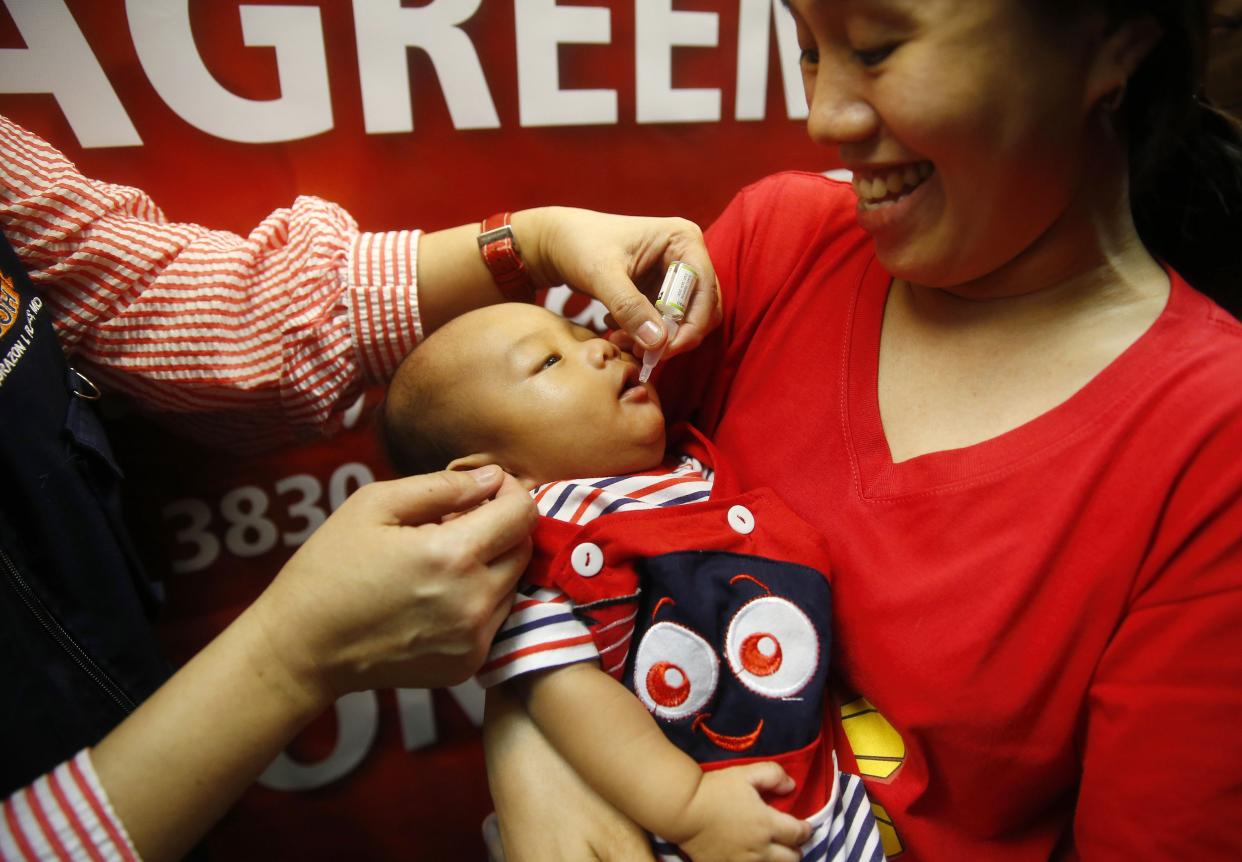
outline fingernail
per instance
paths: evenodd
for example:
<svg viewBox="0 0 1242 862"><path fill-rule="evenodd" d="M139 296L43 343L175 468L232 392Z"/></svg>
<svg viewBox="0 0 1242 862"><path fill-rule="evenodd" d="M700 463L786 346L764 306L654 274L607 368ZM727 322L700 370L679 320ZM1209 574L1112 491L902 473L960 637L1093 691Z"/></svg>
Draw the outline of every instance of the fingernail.
<svg viewBox="0 0 1242 862"><path fill-rule="evenodd" d="M653 321L648 320L641 325L637 332L638 341L646 348L650 349L658 345L663 333L661 327Z"/></svg>
<svg viewBox="0 0 1242 862"><path fill-rule="evenodd" d="M500 473L500 468L495 465L489 465L469 471L469 473L476 481L479 485L489 485L493 483Z"/></svg>

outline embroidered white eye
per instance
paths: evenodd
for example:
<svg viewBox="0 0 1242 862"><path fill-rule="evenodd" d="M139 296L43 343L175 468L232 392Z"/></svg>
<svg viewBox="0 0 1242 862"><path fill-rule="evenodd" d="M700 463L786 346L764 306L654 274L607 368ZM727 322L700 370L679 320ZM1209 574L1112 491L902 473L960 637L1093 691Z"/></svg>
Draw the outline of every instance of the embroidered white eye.
<svg viewBox="0 0 1242 862"><path fill-rule="evenodd" d="M771 596L765 596L750 601L739 610L730 623L726 638L727 659L734 674L748 688L761 695L773 698L786 697L797 693L811 680L819 663L819 645L816 630L806 614L788 600Z"/></svg>
<svg viewBox="0 0 1242 862"><path fill-rule="evenodd" d="M697 713L708 701L716 689L719 671L716 653L704 639L689 629L671 622L661 622L651 627L643 637L637 649L634 670L635 689L643 702L656 716L667 719L681 719Z"/></svg>

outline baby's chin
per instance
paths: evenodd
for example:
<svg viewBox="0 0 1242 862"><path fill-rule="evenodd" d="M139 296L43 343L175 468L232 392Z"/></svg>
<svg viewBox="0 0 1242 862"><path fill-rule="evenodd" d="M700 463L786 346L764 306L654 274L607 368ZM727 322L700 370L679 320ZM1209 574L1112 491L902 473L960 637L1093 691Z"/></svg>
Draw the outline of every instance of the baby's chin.
<svg viewBox="0 0 1242 862"><path fill-rule="evenodd" d="M550 465L542 471L545 475L529 481L534 481L532 487L549 482L586 478L623 475L645 471L656 467L663 461L665 452L665 439L662 428L657 439L624 445L614 443L593 453L579 453L572 463Z"/></svg>

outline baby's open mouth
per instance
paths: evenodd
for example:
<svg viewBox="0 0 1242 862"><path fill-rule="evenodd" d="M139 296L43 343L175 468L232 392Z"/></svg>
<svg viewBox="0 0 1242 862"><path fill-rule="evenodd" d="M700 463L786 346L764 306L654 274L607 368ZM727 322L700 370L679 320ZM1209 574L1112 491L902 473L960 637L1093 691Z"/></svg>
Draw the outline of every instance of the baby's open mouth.
<svg viewBox="0 0 1242 862"><path fill-rule="evenodd" d="M924 182L934 171L933 165L928 160L901 166L884 169L854 171L853 186L862 206L866 209L890 205L905 197Z"/></svg>
<svg viewBox="0 0 1242 862"><path fill-rule="evenodd" d="M638 366L626 362L618 395L620 399L625 400L629 397L645 396L647 392L646 385L638 382L639 370Z"/></svg>

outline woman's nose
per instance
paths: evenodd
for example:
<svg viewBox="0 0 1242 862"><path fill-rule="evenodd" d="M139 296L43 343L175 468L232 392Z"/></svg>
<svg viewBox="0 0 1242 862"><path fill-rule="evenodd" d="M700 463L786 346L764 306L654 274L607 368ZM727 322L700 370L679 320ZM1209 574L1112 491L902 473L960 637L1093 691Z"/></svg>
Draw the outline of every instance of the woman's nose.
<svg viewBox="0 0 1242 862"><path fill-rule="evenodd" d="M879 118L874 108L858 94L856 70L846 68L841 60L822 58L814 75L808 78L806 83L808 106L807 130L811 139L822 145L833 146L864 141L875 135L879 127Z"/></svg>

